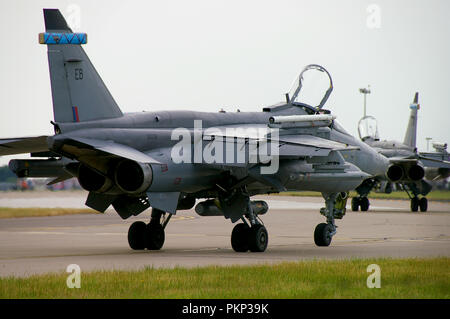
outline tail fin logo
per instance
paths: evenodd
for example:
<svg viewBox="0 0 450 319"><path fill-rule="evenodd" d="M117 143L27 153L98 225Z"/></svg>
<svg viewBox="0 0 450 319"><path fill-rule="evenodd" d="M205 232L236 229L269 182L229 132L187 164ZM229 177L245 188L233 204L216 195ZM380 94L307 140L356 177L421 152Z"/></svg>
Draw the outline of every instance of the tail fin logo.
<svg viewBox="0 0 450 319"><path fill-rule="evenodd" d="M43 33L39 33L39 43L42 44L70 44L77 45L86 44L87 42L87 34L85 33L62 33L47 32Z"/></svg>

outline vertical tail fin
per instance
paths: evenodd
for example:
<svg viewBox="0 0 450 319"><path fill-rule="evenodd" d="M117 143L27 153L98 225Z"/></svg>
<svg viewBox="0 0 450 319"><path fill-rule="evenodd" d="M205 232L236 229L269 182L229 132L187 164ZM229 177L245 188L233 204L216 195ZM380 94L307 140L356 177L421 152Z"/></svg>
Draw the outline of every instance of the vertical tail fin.
<svg viewBox="0 0 450 319"><path fill-rule="evenodd" d="M48 45L48 57L53 103L54 118L55 122L78 122L109 118L121 117L122 113L112 96L81 46L86 42L86 34L73 33L58 9L44 9L44 16L46 33L40 35L40 43Z"/></svg>
<svg viewBox="0 0 450 319"><path fill-rule="evenodd" d="M420 104L418 104L418 97L419 93L417 92L416 91L415 96L413 102L410 106L411 111L407 128L403 143L415 149L416 147L417 122L417 113L420 108Z"/></svg>

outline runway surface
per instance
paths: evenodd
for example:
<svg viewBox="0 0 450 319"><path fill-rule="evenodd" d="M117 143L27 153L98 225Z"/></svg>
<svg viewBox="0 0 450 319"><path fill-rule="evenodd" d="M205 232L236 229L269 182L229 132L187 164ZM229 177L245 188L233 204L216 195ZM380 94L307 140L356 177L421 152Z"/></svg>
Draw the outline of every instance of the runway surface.
<svg viewBox="0 0 450 319"><path fill-rule="evenodd" d="M324 221L318 210L323 204L322 198L306 197L278 197L258 196L257 198L266 200L271 208L262 218L269 232L269 246L265 253L236 253L231 249L230 238L233 225L222 217L200 217L192 210L179 212L170 222L166 229L166 243L161 251L133 251L128 247L127 233L130 223L139 220L148 222L150 215L149 211L124 221L112 210L103 214L24 218L0 219L0 276L26 276L57 271L64 272L69 264L78 264L82 271L106 269L140 269L147 266L160 267L249 264L291 261L319 258L414 257L450 256L450 203L429 202L429 211L425 213L409 213L409 201L383 200L371 200L370 212L352 212L348 210L344 219L337 221L338 231L330 247L316 247L313 240L313 232L316 225ZM17 193L13 195L0 195L0 206L23 207L82 207L86 194L81 192L68 193Z"/></svg>

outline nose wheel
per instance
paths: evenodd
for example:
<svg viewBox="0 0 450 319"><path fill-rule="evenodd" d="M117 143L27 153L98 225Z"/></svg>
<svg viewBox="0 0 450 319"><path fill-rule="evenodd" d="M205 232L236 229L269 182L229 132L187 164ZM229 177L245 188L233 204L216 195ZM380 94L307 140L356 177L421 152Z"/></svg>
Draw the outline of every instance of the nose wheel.
<svg viewBox="0 0 450 319"><path fill-rule="evenodd" d="M331 244L332 238L332 232L333 232L332 228L329 224L325 223L321 223L316 226L314 233L314 241L317 246L328 246Z"/></svg>

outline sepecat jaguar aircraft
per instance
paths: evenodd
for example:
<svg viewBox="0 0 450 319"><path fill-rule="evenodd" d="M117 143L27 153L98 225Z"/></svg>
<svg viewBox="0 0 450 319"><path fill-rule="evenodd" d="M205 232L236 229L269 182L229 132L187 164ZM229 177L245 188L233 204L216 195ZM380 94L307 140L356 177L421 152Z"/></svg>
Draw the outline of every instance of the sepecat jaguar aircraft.
<svg viewBox="0 0 450 319"><path fill-rule="evenodd" d="M410 199L410 204L411 211L416 212L420 209L423 212L427 211L428 203L426 196L431 190L432 186L425 179L434 180L446 178L450 175L450 157L446 150L447 144L433 143L433 145L438 152L422 153L418 152L416 145L417 123L417 113L420 108L419 99L419 93L416 91L413 102L410 105L410 115L403 143L393 140L380 140L378 134L378 128L376 119L371 116L365 116L361 118L358 124L358 131L360 139L372 147L378 152L389 158L391 165L386 175L377 176L367 179L360 185L356 189L358 196L352 198L352 210L357 211L360 207L362 212L369 210L369 201L367 196L373 188L377 187L386 193L392 192L392 184L396 184L407 193ZM423 195L420 199L418 195Z"/></svg>
<svg viewBox="0 0 450 319"><path fill-rule="evenodd" d="M268 234L260 217L269 210L266 202L251 200L252 195L305 190L322 192L326 206L319 211L327 220L315 227L314 240L318 246L328 246L336 232L335 220L344 217L348 192L373 176L384 175L390 165L389 160L366 144L350 135L340 126L331 112L323 108L334 88L329 72L319 65L308 65L296 80L292 91L285 95L285 102L263 108L262 112L229 112L155 111L123 114L81 46L87 42L86 33L73 33L58 9L44 9L45 31L39 35L39 42L47 46L54 115L54 135L4 139L0 140L0 156L30 152L32 159L14 159L8 164L18 177L49 177L54 183L75 177L88 193L85 205L103 213L111 206L124 219L137 215L151 207L152 213L148 224L138 220L131 225L128 232L128 244L133 249L161 250L165 239L165 229L172 215L178 211L192 209L202 216L222 216L234 223L240 221L234 228L231 235L231 247L238 252L261 252L267 250ZM305 74L313 72L326 76L327 88L317 105L301 102Z"/></svg>

